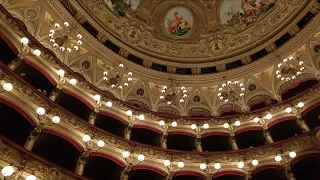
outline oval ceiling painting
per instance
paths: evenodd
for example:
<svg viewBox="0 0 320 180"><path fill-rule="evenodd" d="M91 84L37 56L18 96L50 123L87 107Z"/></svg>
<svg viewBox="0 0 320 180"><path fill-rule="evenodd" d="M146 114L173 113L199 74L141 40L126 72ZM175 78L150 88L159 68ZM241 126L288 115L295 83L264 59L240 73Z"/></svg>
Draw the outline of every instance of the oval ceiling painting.
<svg viewBox="0 0 320 180"><path fill-rule="evenodd" d="M275 5L276 0L224 0L222 4L221 3L220 14L220 20L223 25L227 28L228 32L232 33L236 33L244 29L249 25L254 22L264 17Z"/></svg>
<svg viewBox="0 0 320 180"><path fill-rule="evenodd" d="M187 9L183 7L177 7L172 9L166 14L165 21L165 25L166 31L170 33L175 36L182 36L186 34L192 29L193 23L193 17L190 11Z"/></svg>
<svg viewBox="0 0 320 180"><path fill-rule="evenodd" d="M131 14L137 10L141 1L142 0L105 0L105 1L111 10L117 14L117 15L122 16L130 15Z"/></svg>

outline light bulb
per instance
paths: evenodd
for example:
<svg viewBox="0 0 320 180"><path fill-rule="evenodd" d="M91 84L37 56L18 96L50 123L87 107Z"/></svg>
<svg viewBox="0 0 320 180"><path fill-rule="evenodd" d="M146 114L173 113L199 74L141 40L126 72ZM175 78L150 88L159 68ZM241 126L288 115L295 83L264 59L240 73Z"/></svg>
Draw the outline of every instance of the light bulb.
<svg viewBox="0 0 320 180"><path fill-rule="evenodd" d="M253 166L257 166L258 164L258 160L254 159L253 161L252 159L252 164Z"/></svg>
<svg viewBox="0 0 320 180"><path fill-rule="evenodd" d="M65 71L61 69L60 68L57 72L60 77L64 77L65 73Z"/></svg>
<svg viewBox="0 0 320 180"><path fill-rule="evenodd" d="M244 166L244 164L241 160L239 163L238 161L238 165L237 163L238 168L242 169Z"/></svg>
<svg viewBox="0 0 320 180"><path fill-rule="evenodd" d="M29 42L28 38L24 37L22 39L21 37L21 42L23 45L27 45Z"/></svg>
<svg viewBox="0 0 320 180"><path fill-rule="evenodd" d="M139 120L144 120L145 118L146 117L142 114L138 116Z"/></svg>
<svg viewBox="0 0 320 180"><path fill-rule="evenodd" d="M258 123L260 120L260 118L258 117L256 117L252 120L256 123Z"/></svg>
<svg viewBox="0 0 320 180"><path fill-rule="evenodd" d="M299 108L303 108L304 107L304 103L303 102L299 102L298 105Z"/></svg>
<svg viewBox="0 0 320 180"><path fill-rule="evenodd" d="M266 116L266 119L270 120L271 118L272 120L272 116L269 112Z"/></svg>
<svg viewBox="0 0 320 180"><path fill-rule="evenodd" d="M59 28L61 26L57 23L54 24L55 28Z"/></svg>
<svg viewBox="0 0 320 180"><path fill-rule="evenodd" d="M52 118L52 122L56 124L58 124L60 121L60 117L56 116L53 116Z"/></svg>
<svg viewBox="0 0 320 180"><path fill-rule="evenodd" d="M240 126L241 124L242 123L238 120L236 121L235 122L235 126Z"/></svg>
<svg viewBox="0 0 320 180"><path fill-rule="evenodd" d="M8 92L11 91L12 91L13 87L14 86L10 83L5 83L3 86L3 90Z"/></svg>
<svg viewBox="0 0 320 180"><path fill-rule="evenodd" d="M284 110L288 113L291 113L292 112L292 108L290 107L288 107Z"/></svg>
<svg viewBox="0 0 320 180"><path fill-rule="evenodd" d="M82 138L83 142L89 142L91 139L92 138L88 135L84 135Z"/></svg>
<svg viewBox="0 0 320 180"><path fill-rule="evenodd" d="M132 116L132 114L133 114L131 110L127 110L126 115L128 116Z"/></svg>
<svg viewBox="0 0 320 180"><path fill-rule="evenodd" d="M39 49L35 49L33 52L34 55L39 56L41 55L41 51Z"/></svg>
<svg viewBox="0 0 320 180"><path fill-rule="evenodd" d="M180 162L182 161L178 162L178 166L179 168L183 168L184 166L184 162Z"/></svg>
<svg viewBox="0 0 320 180"><path fill-rule="evenodd" d="M214 166L215 169L218 170L221 168L221 164L219 163L215 163Z"/></svg>
<svg viewBox="0 0 320 180"><path fill-rule="evenodd" d="M164 166L168 167L169 165L170 167L171 162L168 160L164 160Z"/></svg>
<svg viewBox="0 0 320 180"><path fill-rule="evenodd" d="M296 156L296 152L291 151L289 154L289 155L291 158L295 158Z"/></svg>
<svg viewBox="0 0 320 180"><path fill-rule="evenodd" d="M2 174L4 177L8 177L12 175L14 171L14 168L11 166L5 166L2 170Z"/></svg>
<svg viewBox="0 0 320 180"><path fill-rule="evenodd" d="M191 126L191 130L192 128L193 130L197 128L197 125L196 124L192 124Z"/></svg>
<svg viewBox="0 0 320 180"><path fill-rule="evenodd" d="M69 23L68 22L64 22L64 26L68 27L69 25Z"/></svg>
<svg viewBox="0 0 320 180"><path fill-rule="evenodd" d="M166 123L162 120L160 120L159 123L160 126L164 126L165 124Z"/></svg>
<svg viewBox="0 0 320 180"><path fill-rule="evenodd" d="M201 171L202 170L206 169L207 165L205 163L201 163L200 166Z"/></svg>
<svg viewBox="0 0 320 180"><path fill-rule="evenodd" d="M97 143L98 147L102 148L102 146L103 148L105 144L103 140L99 140Z"/></svg>
<svg viewBox="0 0 320 180"><path fill-rule="evenodd" d="M144 155L140 154L139 156L138 154L138 159L139 161L143 161L145 159Z"/></svg>
<svg viewBox="0 0 320 180"><path fill-rule="evenodd" d="M277 155L276 157L275 155L275 160L276 162L280 162L282 160L281 156Z"/></svg>
<svg viewBox="0 0 320 180"><path fill-rule="evenodd" d="M97 94L94 96L94 100L99 101L100 101L101 96Z"/></svg>
<svg viewBox="0 0 320 180"><path fill-rule="evenodd" d="M75 78L71 78L73 79L70 79L69 83L72 85L76 85L77 81Z"/></svg>
<svg viewBox="0 0 320 180"><path fill-rule="evenodd" d="M228 129L226 128L229 128L229 124L228 123L224 123L223 127L224 125L224 128Z"/></svg>
<svg viewBox="0 0 320 180"><path fill-rule="evenodd" d="M177 126L177 122L173 121L175 122L172 122L171 126L172 124L172 127L176 127Z"/></svg>
<svg viewBox="0 0 320 180"><path fill-rule="evenodd" d="M128 158L130 154L128 151L124 151L122 154L123 158Z"/></svg>
<svg viewBox="0 0 320 180"><path fill-rule="evenodd" d="M209 124L205 123L203 126L204 129L208 129L209 128Z"/></svg>
<svg viewBox="0 0 320 180"><path fill-rule="evenodd" d="M112 103L113 102L109 101L107 103L106 101L106 105L108 108L112 107Z"/></svg>
<svg viewBox="0 0 320 180"><path fill-rule="evenodd" d="M81 39L82 37L81 33L80 35L79 33L77 36L78 39Z"/></svg>
<svg viewBox="0 0 320 180"><path fill-rule="evenodd" d="M26 177L25 180L36 180L37 179L34 175L30 175Z"/></svg>
<svg viewBox="0 0 320 180"><path fill-rule="evenodd" d="M39 107L36 109L36 113L39 115L44 115L46 111L45 110L43 107Z"/></svg>

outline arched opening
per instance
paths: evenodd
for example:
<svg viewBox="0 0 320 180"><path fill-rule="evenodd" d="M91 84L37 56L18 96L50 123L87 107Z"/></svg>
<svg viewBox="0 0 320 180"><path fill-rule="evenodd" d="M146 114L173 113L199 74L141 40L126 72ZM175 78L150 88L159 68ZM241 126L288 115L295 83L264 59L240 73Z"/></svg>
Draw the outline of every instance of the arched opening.
<svg viewBox="0 0 320 180"><path fill-rule="evenodd" d="M202 148L204 152L209 151L225 151L232 150L232 148L230 142L230 136L227 134L212 134L210 135L206 135L201 138L201 140Z"/></svg>
<svg viewBox="0 0 320 180"><path fill-rule="evenodd" d="M167 148L170 149L178 150L189 151L194 151L195 149L195 137L192 136L187 134L177 133L172 133L168 135L167 140Z"/></svg>
<svg viewBox="0 0 320 180"><path fill-rule="evenodd" d="M288 180L285 174L284 168L280 167L270 167L257 172L252 173L252 180Z"/></svg>
<svg viewBox="0 0 320 180"><path fill-rule="evenodd" d="M35 143L33 148L32 151L33 152L46 159L58 165L71 171L74 171L79 157L80 155L80 151L71 143L65 139L61 137L52 134L46 133L42 133Z"/></svg>
<svg viewBox="0 0 320 180"><path fill-rule="evenodd" d="M84 120L88 121L90 116L92 112L91 108L86 104L82 101L75 97L65 92L61 91L58 96L55 102L59 105L75 115L80 118Z"/></svg>
<svg viewBox="0 0 320 180"><path fill-rule="evenodd" d="M32 86L37 89L41 92L48 97L49 97L55 86L44 74L41 70L30 63L26 62L28 63L23 63L23 65L17 71L20 76Z"/></svg>
<svg viewBox="0 0 320 180"><path fill-rule="evenodd" d="M235 136L237 144L239 149L243 149L253 147L260 146L265 144L265 140L262 129L251 129L249 130L244 130L236 132L236 136Z"/></svg>
<svg viewBox="0 0 320 180"><path fill-rule="evenodd" d="M129 180L145 180L143 179L148 180L161 180L165 177L164 176L154 171L153 171L146 169L134 169L129 172Z"/></svg>
<svg viewBox="0 0 320 180"><path fill-rule="evenodd" d="M103 114L98 114L96 119L95 122L95 126L96 126L104 130L116 135L124 137L123 136L124 134L125 124L121 121L109 115Z"/></svg>
<svg viewBox="0 0 320 180"><path fill-rule="evenodd" d="M138 126L134 126L131 131L131 135L130 140L154 146L160 146L160 137L161 137L160 133L153 130Z"/></svg>
<svg viewBox="0 0 320 180"><path fill-rule="evenodd" d="M302 133L302 130L296 122L296 120L294 119L287 119L289 120L284 120L276 122L270 127L268 129L271 136L274 141L275 142L283 140L288 138L293 137L297 135Z"/></svg>
<svg viewBox="0 0 320 180"><path fill-rule="evenodd" d="M244 176L229 174L225 174L227 175L223 175L213 178L213 180L244 180Z"/></svg>
<svg viewBox="0 0 320 180"><path fill-rule="evenodd" d="M89 156L86 162L85 168L84 169L83 176L87 177L94 180L102 180L109 179L113 180L120 179L121 171L122 171L122 167L118 164L111 160L104 157L96 156Z"/></svg>
<svg viewBox="0 0 320 180"><path fill-rule="evenodd" d="M8 65L13 59L17 57L16 53L15 53L5 40L0 36L0 55L1 53L0 59L4 64Z"/></svg>
<svg viewBox="0 0 320 180"><path fill-rule="evenodd" d="M302 119L304 119L304 120L309 127L310 129L314 129L320 127L320 105L319 105L315 107L309 111L304 114L303 113Z"/></svg>
<svg viewBox="0 0 320 180"><path fill-rule="evenodd" d="M241 113L235 110L230 110L228 111L224 111L220 113L220 116L231 116L236 115Z"/></svg>
<svg viewBox="0 0 320 180"><path fill-rule="evenodd" d="M281 96L282 96L282 100L286 100L291 98L297 95L310 89L316 85L318 84L318 80L312 79L304 81L301 82L298 82L298 84L295 84L287 88L288 89L284 91Z"/></svg>
<svg viewBox="0 0 320 180"><path fill-rule="evenodd" d="M174 180L204 180L204 178L199 176L193 175L177 175L179 176L175 176L171 179Z"/></svg>
<svg viewBox="0 0 320 180"><path fill-rule="evenodd" d="M319 171L320 167L320 155L318 154L311 154L303 157L296 157L300 159L298 159L291 164L291 170L297 180L316 180L320 179L320 175Z"/></svg>
<svg viewBox="0 0 320 180"><path fill-rule="evenodd" d="M1 120L0 130L0 134L6 137L21 146L25 146L24 145L28 138L30 134L34 128L33 126L28 119L15 109L12 107L6 104L2 103L0 103L0 110L1 116L0 120Z"/></svg>
<svg viewBox="0 0 320 180"><path fill-rule="evenodd" d="M250 107L250 111L256 111L270 106L277 103L277 100L271 99L270 100L264 101L254 104Z"/></svg>

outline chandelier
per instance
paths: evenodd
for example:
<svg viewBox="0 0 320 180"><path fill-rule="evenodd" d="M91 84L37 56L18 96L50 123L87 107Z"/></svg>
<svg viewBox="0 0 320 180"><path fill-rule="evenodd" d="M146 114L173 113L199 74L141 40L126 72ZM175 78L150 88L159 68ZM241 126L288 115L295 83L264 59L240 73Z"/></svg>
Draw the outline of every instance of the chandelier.
<svg viewBox="0 0 320 180"><path fill-rule="evenodd" d="M244 84L237 81L231 82L233 81L227 81L227 83L223 83L219 89L217 90L219 91L218 94L219 99L224 101L225 103L229 102L233 102L241 100L244 95L245 87L244 89Z"/></svg>
<svg viewBox="0 0 320 180"><path fill-rule="evenodd" d="M163 86L161 90L160 99L161 100L165 102L169 105L175 104L175 105L179 103L183 103L187 97L187 89L183 86L179 87L179 85L177 84L172 83L168 86Z"/></svg>
<svg viewBox="0 0 320 180"><path fill-rule="evenodd" d="M132 72L128 71L127 70L124 66L123 64L119 64L118 69L115 69L111 70L110 67L108 68L103 72L104 76L103 78L110 86L112 88L118 87L119 89L123 89L123 87L127 87L132 81Z"/></svg>
<svg viewBox="0 0 320 180"><path fill-rule="evenodd" d="M63 26L59 26L61 25L57 23L54 23L53 27L50 29L49 34L50 42L52 43L53 47L55 50L58 49L61 51L65 51L65 50L70 53L73 50L78 51L80 48L82 44L81 38L82 40L82 35L80 34L78 34L74 37L72 36L73 30L69 23L64 21Z"/></svg>
<svg viewBox="0 0 320 180"><path fill-rule="evenodd" d="M291 56L291 57L283 59L283 61L278 64L277 67L276 75L278 79L280 79L283 81L287 81L296 79L297 76L301 75L302 71L304 71L304 63L303 61L299 61L299 59L295 59L295 58ZM299 70L296 70L297 69Z"/></svg>

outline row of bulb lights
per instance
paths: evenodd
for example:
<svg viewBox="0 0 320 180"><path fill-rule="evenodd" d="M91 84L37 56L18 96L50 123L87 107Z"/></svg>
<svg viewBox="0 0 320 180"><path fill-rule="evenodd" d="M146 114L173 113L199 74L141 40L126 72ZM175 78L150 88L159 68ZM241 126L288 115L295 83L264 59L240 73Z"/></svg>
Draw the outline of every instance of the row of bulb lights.
<svg viewBox="0 0 320 180"><path fill-rule="evenodd" d="M163 161L164 166L168 167L173 164L172 163L170 160L167 159ZM237 167L241 169L245 167L245 163L244 161L240 161L237 163ZM142 162L143 161L145 160L145 156L143 154L139 154L137 157L138 161ZM122 157L126 159L130 156L130 152L126 151L125 151L123 152L122 153ZM203 170L207 169L208 164L204 163L201 163L199 166L201 170ZM276 162L281 162L282 160L282 156L280 155L276 155L274 159L275 159ZM297 154L293 151L290 151L288 155L289 155L290 158L295 158ZM251 162L251 163L253 166L257 166L259 163L260 162L256 159L253 159ZM177 164L178 168L184 168L185 165L184 162L180 161ZM221 164L220 163L216 163L212 166L217 170L218 170L221 168Z"/></svg>
<svg viewBox="0 0 320 180"><path fill-rule="evenodd" d="M240 161L237 163L237 167L241 169L245 167L245 163L244 161ZM207 169L207 164L205 163L201 163L199 166L201 170L203 170ZM282 156L280 155L276 155L274 159L275 159L276 162L281 162L282 160ZM290 151L288 155L289 155L290 158L295 158L297 154L293 151ZM251 162L251 163L253 166L257 166L259 163L260 162L256 159L253 159ZM217 170L219 170L221 168L221 164L219 163L215 163L213 167ZM164 166L169 167L171 164L170 160L164 160ZM179 168L183 168L184 167L184 163L180 161L180 162L177 163L177 165Z"/></svg>
<svg viewBox="0 0 320 180"><path fill-rule="evenodd" d="M290 113L294 110L293 109L292 107L288 107L284 110L288 113ZM268 120L272 119L272 114L268 113L267 115L266 113L265 119L269 119ZM252 120L254 121L252 122L259 123L261 118L257 117L256 117ZM166 122L164 120L160 120L159 123L160 126L165 126ZM241 122L238 120L234 122L234 125L238 127L241 125ZM302 102L300 102L296 105L300 108L302 108L304 107L304 103ZM209 128L209 124L208 123L204 123L202 127L205 129L207 129ZM230 124L228 123L224 123L223 126L224 128L228 129L230 126ZM196 130L198 126L196 124L192 124L191 127L191 129ZM178 122L174 121L171 123L172 127L176 127Z"/></svg>

